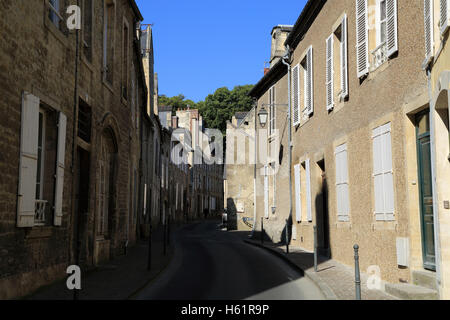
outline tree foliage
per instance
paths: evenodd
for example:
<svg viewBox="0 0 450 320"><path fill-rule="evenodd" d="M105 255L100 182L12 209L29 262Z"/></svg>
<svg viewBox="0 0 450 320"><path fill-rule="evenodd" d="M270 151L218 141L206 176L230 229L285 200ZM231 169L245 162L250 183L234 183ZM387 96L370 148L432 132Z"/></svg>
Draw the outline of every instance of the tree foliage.
<svg viewBox="0 0 450 320"><path fill-rule="evenodd" d="M246 112L251 110L253 106L252 98L247 95L253 87L253 85L245 85L243 86L237 86L230 90L225 87L217 89L214 94L208 95L205 100L196 103L191 100L186 100L184 95L180 95L169 98L163 95L159 97L159 105L173 106L175 110L180 109L187 109L188 105L192 109L198 109L204 120L204 127L218 129L225 133L226 131L226 122L232 119L232 118L236 112Z"/></svg>

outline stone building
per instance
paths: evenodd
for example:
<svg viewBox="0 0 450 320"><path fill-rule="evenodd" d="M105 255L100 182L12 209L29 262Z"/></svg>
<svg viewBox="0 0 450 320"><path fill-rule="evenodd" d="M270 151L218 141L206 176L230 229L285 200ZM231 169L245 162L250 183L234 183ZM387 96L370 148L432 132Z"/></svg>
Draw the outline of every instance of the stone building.
<svg viewBox="0 0 450 320"><path fill-rule="evenodd" d="M136 188L140 154L139 111L146 102L146 91L135 56L137 36L135 32L142 17L134 1L82 1L82 22L80 31L68 30L66 11L69 1L61 0L32 1L25 6L21 2L5 1L0 7L2 16L0 37L2 45L0 51L2 70L0 85L2 96L0 108L7 115L0 124L3 134L0 140L2 148L0 163L2 174L0 185L0 298L9 298L23 296L42 286L65 276L67 265L79 264L83 270L125 252L126 247L136 242Z"/></svg>
<svg viewBox="0 0 450 320"><path fill-rule="evenodd" d="M280 133L280 158L292 158L287 168L281 163L276 175L267 178L261 173L257 188L257 218L266 217L264 228L277 241L280 234L294 245L311 252L314 248L314 227L317 228L319 253L348 265L353 265L353 245L359 244L361 270L379 276L386 291L399 295L412 290L431 297L437 297L437 283L443 279L444 271L436 276L435 216L431 198L432 173L430 161L430 130L428 106L430 102L426 73L422 70L425 48L424 28L417 21L423 22L424 3L399 0L321 0L308 2L286 39L284 56L275 63L250 94L258 100L258 111L269 105L268 138L270 144L271 123ZM440 133L435 132L436 144L441 143L442 154L448 156L448 131L446 113L437 110L435 124ZM434 199L441 212L446 212L446 184L437 179L441 194ZM292 154L285 136L286 103L290 105L290 122ZM443 69L439 63L441 59L427 61L438 64L434 84L438 83ZM443 175L449 163L441 161L441 168ZM434 13L439 12L439 4L435 3ZM440 248L444 246L444 236L440 240ZM435 55L440 45L434 45ZM439 29L433 33L438 39ZM290 220L287 225L282 223L286 219ZM444 110L448 107L435 107Z"/></svg>
<svg viewBox="0 0 450 320"><path fill-rule="evenodd" d="M450 299L450 255L448 250L450 243L450 221L449 217L450 209L450 187L449 183L450 171L449 125L450 49L448 42L450 21L448 20L449 16L450 4L448 0L438 1L423 0L424 10L425 48L418 62L423 61L423 67L428 80L429 94L427 101L423 105L424 111L417 116L414 115L415 108L409 108L411 119L415 118L419 125L417 129L412 126L408 128L412 140L417 133L417 148L422 158L418 170L421 174L417 181L425 181L429 183L419 191L420 206L415 198L415 211L419 213L420 222L414 230L416 234L416 254L419 258L415 264L419 265L424 262L430 262L436 266L437 287L442 299ZM413 155L415 145L411 143L411 159ZM417 166L413 166L410 171L415 174L413 170L417 170ZM423 259L419 259L422 254ZM421 242L425 245L420 246Z"/></svg>

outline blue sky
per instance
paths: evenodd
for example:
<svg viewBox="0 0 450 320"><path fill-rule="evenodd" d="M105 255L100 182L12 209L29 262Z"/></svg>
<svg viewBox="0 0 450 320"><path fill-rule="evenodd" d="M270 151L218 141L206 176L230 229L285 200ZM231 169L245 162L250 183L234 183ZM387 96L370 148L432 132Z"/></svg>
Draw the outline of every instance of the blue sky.
<svg viewBox="0 0 450 320"><path fill-rule="evenodd" d="M206 96L222 86L232 88L236 85L255 84L263 75L264 62L270 59L270 32L276 24L294 24L307 0L285 0L279 3L266 0L182 0L136 0L145 19L144 23L153 23L155 59L155 70L159 76L159 93L171 96L182 94L195 101L203 100Z"/></svg>

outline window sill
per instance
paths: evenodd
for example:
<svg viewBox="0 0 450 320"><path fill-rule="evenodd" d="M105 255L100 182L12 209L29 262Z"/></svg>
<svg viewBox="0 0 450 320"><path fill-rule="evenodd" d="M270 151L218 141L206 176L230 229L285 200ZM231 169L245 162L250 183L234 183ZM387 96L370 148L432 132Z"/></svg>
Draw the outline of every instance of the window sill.
<svg viewBox="0 0 450 320"><path fill-rule="evenodd" d="M94 69L91 62L89 62L87 58L86 58L84 54L81 55L81 60L84 64L91 72L92 74L94 71Z"/></svg>
<svg viewBox="0 0 450 320"><path fill-rule="evenodd" d="M50 238L52 235L53 231L53 227L51 226L36 226L26 231L25 239L27 240L40 239Z"/></svg>
<svg viewBox="0 0 450 320"><path fill-rule="evenodd" d="M106 80L104 76L103 77L102 82L105 87L110 90L113 95L114 93L114 91L111 84Z"/></svg>
<svg viewBox="0 0 450 320"><path fill-rule="evenodd" d="M63 34L63 32L56 27L49 19L48 17L44 17L44 24L47 30L56 38L66 47L68 46L68 40L67 36Z"/></svg>

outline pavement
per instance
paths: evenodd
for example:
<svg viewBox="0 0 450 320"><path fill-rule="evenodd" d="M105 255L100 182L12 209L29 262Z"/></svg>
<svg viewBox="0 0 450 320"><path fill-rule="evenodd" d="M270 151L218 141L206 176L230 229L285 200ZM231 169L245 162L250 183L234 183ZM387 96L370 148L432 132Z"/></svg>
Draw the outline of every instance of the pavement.
<svg viewBox="0 0 450 320"><path fill-rule="evenodd" d="M152 263L150 272L147 270L148 252L148 241L140 241L136 246L129 248L127 255L119 257L104 264L82 275L82 290L79 291L78 300L124 300L129 299L137 292L157 277L169 264L173 256L173 246L167 246L166 256L163 252L163 233L162 228L158 228L153 232L152 239ZM68 290L66 286L66 278L40 289L33 294L24 298L26 300L73 300L73 292ZM171 226L175 231L176 227Z"/></svg>
<svg viewBox="0 0 450 320"><path fill-rule="evenodd" d="M242 238L221 228L219 220L191 224L182 228L174 234L175 248L174 257L169 267L153 282L133 297L138 300L324 300L325 298L318 286L299 271L281 259L260 248L243 243Z"/></svg>
<svg viewBox="0 0 450 320"><path fill-rule="evenodd" d="M355 290L355 278L354 269L337 261L320 256L318 258L318 272L314 271L314 254L292 246L289 247L289 255L285 245L277 244L265 240L263 245L256 234L254 238L259 240L250 239L250 232L233 232L239 235L244 242L264 249L289 263L293 266L303 271L306 277L315 282L325 296L327 300L355 300L356 295ZM361 300L397 300L399 299L388 294L381 290L372 290L368 289L367 284L369 276L365 273L361 273Z"/></svg>

